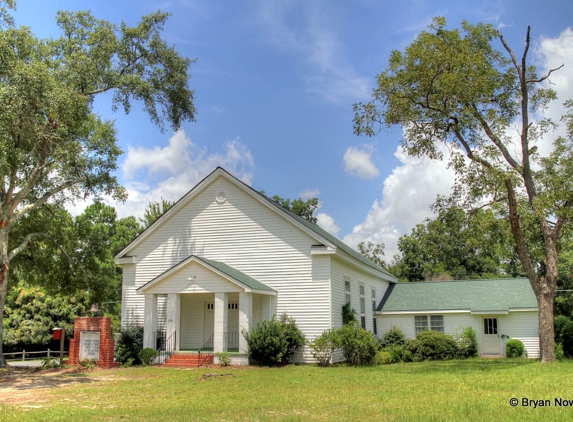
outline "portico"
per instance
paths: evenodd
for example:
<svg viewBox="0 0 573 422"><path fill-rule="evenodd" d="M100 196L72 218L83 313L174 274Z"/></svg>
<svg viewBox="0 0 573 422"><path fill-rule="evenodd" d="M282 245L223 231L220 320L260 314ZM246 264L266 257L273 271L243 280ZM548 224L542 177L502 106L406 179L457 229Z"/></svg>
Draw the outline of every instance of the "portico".
<svg viewBox="0 0 573 422"><path fill-rule="evenodd" d="M245 354L248 348L241 331L276 313L276 305L277 291L232 268L221 262L193 256L188 258L139 288L136 292L145 296L144 331L144 347L156 348L158 332L165 333L167 339L174 338L176 351L207 350L215 352L229 351ZM158 298L166 296L166 324L161 324L158 319Z"/></svg>

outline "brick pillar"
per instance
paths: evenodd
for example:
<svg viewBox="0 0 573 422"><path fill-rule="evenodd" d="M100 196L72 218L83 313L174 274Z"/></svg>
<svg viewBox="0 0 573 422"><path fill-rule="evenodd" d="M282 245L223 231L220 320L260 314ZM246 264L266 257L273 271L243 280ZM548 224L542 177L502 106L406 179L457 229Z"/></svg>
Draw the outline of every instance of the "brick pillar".
<svg viewBox="0 0 573 422"><path fill-rule="evenodd" d="M111 317L76 317L74 323L74 337L70 340L69 357L69 365L78 365L79 361L81 332L87 332L91 331L100 333L99 353L98 366L104 368L120 366L114 362L114 340L111 331Z"/></svg>

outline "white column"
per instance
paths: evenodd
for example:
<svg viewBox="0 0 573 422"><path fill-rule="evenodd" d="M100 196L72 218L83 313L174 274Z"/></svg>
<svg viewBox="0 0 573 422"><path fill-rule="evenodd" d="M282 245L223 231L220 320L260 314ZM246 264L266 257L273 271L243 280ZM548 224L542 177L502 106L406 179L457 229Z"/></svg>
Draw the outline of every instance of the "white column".
<svg viewBox="0 0 573 422"><path fill-rule="evenodd" d="M277 315L278 317L277 310L277 302L278 296L276 295L272 296L271 297L271 316L273 315Z"/></svg>
<svg viewBox="0 0 573 422"><path fill-rule="evenodd" d="M174 332L177 332L176 337L176 350L179 350L180 332L180 317L181 299L180 295L176 294L168 294L167 299L167 330L166 335L168 339Z"/></svg>
<svg viewBox="0 0 573 422"><path fill-rule="evenodd" d="M155 335L157 328L157 295L151 294L145 294L144 315L144 332L143 347L156 349L155 339Z"/></svg>
<svg viewBox="0 0 573 422"><path fill-rule="evenodd" d="M224 337L227 332L228 299L227 293L215 293L214 312L214 338L213 349L215 353L224 351L225 340Z"/></svg>
<svg viewBox="0 0 573 422"><path fill-rule="evenodd" d="M239 338L239 352L244 353L248 352L248 346L246 340L242 334L242 330L244 329L248 331L252 320L252 293L245 293L241 292L239 295L239 329L240 333Z"/></svg>

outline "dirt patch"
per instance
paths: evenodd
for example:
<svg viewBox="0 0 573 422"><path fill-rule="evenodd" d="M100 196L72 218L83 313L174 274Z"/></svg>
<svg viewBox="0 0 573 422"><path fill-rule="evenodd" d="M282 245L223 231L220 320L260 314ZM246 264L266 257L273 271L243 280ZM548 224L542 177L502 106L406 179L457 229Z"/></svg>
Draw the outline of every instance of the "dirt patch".
<svg viewBox="0 0 573 422"><path fill-rule="evenodd" d="M34 407L44 407L40 404L46 400L44 400L47 390L49 390L72 384L84 384L91 383L110 378L105 376L99 377L87 377L85 368L78 367L62 368L42 370L35 368L17 369L11 368L0 371L0 403L26 405L24 404L34 402Z"/></svg>

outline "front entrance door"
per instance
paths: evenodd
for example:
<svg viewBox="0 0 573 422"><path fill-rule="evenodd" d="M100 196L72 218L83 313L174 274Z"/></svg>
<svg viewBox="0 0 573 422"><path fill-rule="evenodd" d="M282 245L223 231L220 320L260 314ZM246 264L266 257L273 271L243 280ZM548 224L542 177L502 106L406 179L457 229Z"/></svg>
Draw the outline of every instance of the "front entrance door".
<svg viewBox="0 0 573 422"><path fill-rule="evenodd" d="M482 354L500 355L500 343L498 331L498 318L483 318L483 341Z"/></svg>
<svg viewBox="0 0 573 422"><path fill-rule="evenodd" d="M209 337L213 335L214 331L214 303L205 303L204 327L203 334L203 342L206 342L209 338Z"/></svg>

